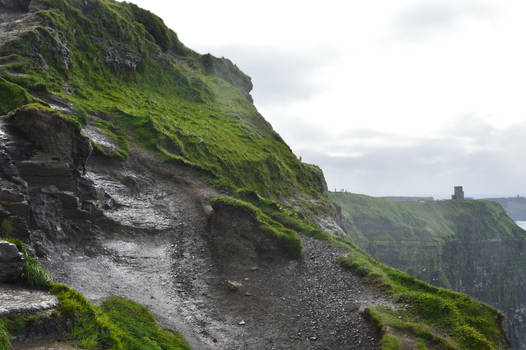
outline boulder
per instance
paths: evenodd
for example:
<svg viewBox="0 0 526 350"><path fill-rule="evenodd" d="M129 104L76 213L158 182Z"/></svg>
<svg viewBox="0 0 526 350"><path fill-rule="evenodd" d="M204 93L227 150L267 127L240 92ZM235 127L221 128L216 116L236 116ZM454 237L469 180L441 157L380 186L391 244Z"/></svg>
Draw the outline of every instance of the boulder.
<svg viewBox="0 0 526 350"><path fill-rule="evenodd" d="M24 265L24 258L22 253L18 249L15 244L10 243L6 241L0 241L0 282L8 282L17 279Z"/></svg>

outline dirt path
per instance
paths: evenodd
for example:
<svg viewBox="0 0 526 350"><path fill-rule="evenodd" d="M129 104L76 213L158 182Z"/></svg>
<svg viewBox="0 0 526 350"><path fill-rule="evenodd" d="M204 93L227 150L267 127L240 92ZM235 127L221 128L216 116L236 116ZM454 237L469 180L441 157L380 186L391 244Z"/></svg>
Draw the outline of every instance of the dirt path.
<svg viewBox="0 0 526 350"><path fill-rule="evenodd" d="M66 283L97 303L109 295L122 295L147 306L159 317L164 326L179 330L195 349L378 349L377 332L363 319L360 310L367 305L390 302L363 286L357 277L342 269L336 261L341 252L326 247L325 243L304 237L304 257L300 260L283 260L258 262L256 266L240 266L226 270L219 261L214 261L206 240L207 222L199 201L187 185L159 182L143 189L138 195L110 177L91 174L92 178L108 192L121 206L107 213L108 220L94 224L92 229L97 238L89 246L79 250L64 247L63 253L48 264L57 281ZM226 279L243 283L238 292L232 292L225 284ZM139 183L146 179L134 178Z"/></svg>
<svg viewBox="0 0 526 350"><path fill-rule="evenodd" d="M378 335L376 330L364 320L361 312L366 306L382 304L387 306L391 302L363 286L357 277L342 269L337 262L340 251L327 247L325 243L306 237L302 237L304 245L304 257L300 260L261 263L257 266L241 266L236 270L229 269L228 273L217 271L218 276L211 302L218 314L222 315L225 323L238 327L221 349L378 349ZM236 293L222 286L222 280L234 280L243 284Z"/></svg>

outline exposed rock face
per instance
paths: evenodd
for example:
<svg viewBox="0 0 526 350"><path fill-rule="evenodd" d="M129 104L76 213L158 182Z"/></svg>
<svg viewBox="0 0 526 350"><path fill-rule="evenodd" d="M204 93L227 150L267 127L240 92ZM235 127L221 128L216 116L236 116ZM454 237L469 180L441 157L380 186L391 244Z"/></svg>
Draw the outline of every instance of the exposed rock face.
<svg viewBox="0 0 526 350"><path fill-rule="evenodd" d="M57 347L46 347L32 348L25 345L29 341L35 341L39 339L44 339L49 340L50 336L61 333L66 329L65 319L61 316L52 312L56 309L58 302L57 297L49 292L25 289L17 286L5 284L0 284L0 317L11 317L11 315L22 315L27 319L31 318L32 322L25 322L18 331L11 339L12 344L14 349L60 349Z"/></svg>
<svg viewBox="0 0 526 350"><path fill-rule="evenodd" d="M17 248L14 244L4 241L0 241L0 282L7 282L15 280L19 276L22 269L24 265L24 260L23 255Z"/></svg>
<svg viewBox="0 0 526 350"><path fill-rule="evenodd" d="M140 63L142 59L140 54L133 52L126 47L122 45L116 43L112 43L107 46L103 57L104 63L110 67L115 71L121 70L128 71L135 71Z"/></svg>
<svg viewBox="0 0 526 350"><path fill-rule="evenodd" d="M88 139L81 134L79 129L75 124L60 117L55 113L42 110L29 108L20 110L13 114L9 121L14 126L20 131L36 146L40 148L49 155L52 159L66 162L73 165L74 168L84 167L87 159L92 151L92 147Z"/></svg>
<svg viewBox="0 0 526 350"><path fill-rule="evenodd" d="M210 221L210 235L209 239L212 254L215 255L216 259L226 266L235 265L252 266L261 260L278 260L286 258L286 253L278 240L270 234L258 228L261 224L257 219L255 213L235 207L224 204L216 201L213 205L214 212Z"/></svg>

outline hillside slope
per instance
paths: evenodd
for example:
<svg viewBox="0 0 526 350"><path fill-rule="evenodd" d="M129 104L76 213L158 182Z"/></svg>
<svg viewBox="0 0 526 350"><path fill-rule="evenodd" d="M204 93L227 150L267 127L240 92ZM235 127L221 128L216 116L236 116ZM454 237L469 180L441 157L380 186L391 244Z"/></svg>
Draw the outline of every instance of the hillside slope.
<svg viewBox="0 0 526 350"><path fill-rule="evenodd" d="M524 325L526 292L524 281L526 274L523 267L526 262L524 250L526 246L526 233L511 220L499 204L487 201L436 201L396 203L362 195L347 193L331 193L330 197L342 207L342 224L355 243L381 261L434 284L466 293L490 304L503 311L507 315L506 325L514 349L526 349L526 325Z"/></svg>
<svg viewBox="0 0 526 350"><path fill-rule="evenodd" d="M127 157L131 141L154 152L161 162L182 162L201 169L226 188L246 186L267 195L288 194L298 191L316 194L323 191L320 169L300 163L279 136L257 111L251 102L250 92L252 84L249 78L227 59L219 59L209 54L201 55L185 47L158 17L131 4L108 1L82 0L39 0L17 2L22 9L3 14L12 20L1 25L0 49L0 93L3 101L0 105L0 112L7 112L30 102L58 110L66 117L91 127L87 133L95 143L95 148L102 153L123 158ZM104 149L104 138L115 139L116 148ZM33 10L24 14L29 7Z"/></svg>
<svg viewBox="0 0 526 350"><path fill-rule="evenodd" d="M194 349L259 349L278 348L303 349L395 349L399 348L442 349L499 349L508 347L500 312L467 296L431 286L374 260L346 239L311 224L320 221L327 228L339 229L328 215L331 211L322 172L316 167L299 162L288 147L254 108L250 96L251 80L228 60L197 54L184 46L159 18L135 6L108 0L0 0L0 115L0 155L0 179L3 191L0 197L0 235L21 238L58 281L71 285L95 302L118 294L150 307L165 327L179 329ZM95 336L87 348L115 348ZM74 327L60 336L79 340Z"/></svg>

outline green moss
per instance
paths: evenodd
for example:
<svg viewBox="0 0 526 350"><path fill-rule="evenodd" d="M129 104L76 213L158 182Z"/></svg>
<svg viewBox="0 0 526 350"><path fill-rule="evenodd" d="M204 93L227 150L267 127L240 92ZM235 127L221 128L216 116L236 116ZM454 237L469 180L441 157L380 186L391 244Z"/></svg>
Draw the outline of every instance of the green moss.
<svg viewBox="0 0 526 350"><path fill-rule="evenodd" d="M182 336L176 332L163 329L158 325L155 318L148 309L138 304L126 299L119 297L113 297L103 302L102 309L113 323L126 331L121 341L125 349L134 350L155 350L159 349L168 350L189 350L190 348Z"/></svg>
<svg viewBox="0 0 526 350"><path fill-rule="evenodd" d="M73 340L80 346L89 350L94 349L137 350L190 350L189 346L181 335L174 331L161 328L154 317L145 307L126 299L118 297L113 297L105 301L101 307L93 306L79 293L63 285L54 284L50 291L59 298L59 313L68 320L68 328L64 336L68 339Z"/></svg>
<svg viewBox="0 0 526 350"><path fill-rule="evenodd" d="M186 48L158 17L134 5L104 0L95 0L87 4L77 0L45 0L50 8L37 12L45 25L26 33L0 50L12 57L23 75L3 77L22 89L46 91L59 95L73 103L76 111L73 117L82 122L84 112L99 119L98 124L112 123L111 131L119 143L119 156L126 157L125 143L135 143L155 153L161 159L206 170L207 176L242 187L246 187L275 198L302 192L318 197L323 191L320 169L299 162L281 138L256 110L248 95L251 85L250 79L228 60L198 54ZM40 60L34 58L34 51L39 51L48 64L48 69L43 69ZM61 51L66 45L69 51L67 69Z"/></svg>
<svg viewBox="0 0 526 350"><path fill-rule="evenodd" d="M10 82L1 77L0 78L0 114L6 114L11 111L21 106L32 102L34 100L29 93L23 88L16 84Z"/></svg>
<svg viewBox="0 0 526 350"><path fill-rule="evenodd" d="M0 317L0 350L4 350L11 349L10 334L7 328L7 325L4 319Z"/></svg>
<svg viewBox="0 0 526 350"><path fill-rule="evenodd" d="M3 219L0 225L0 234L4 236L9 236L13 233L14 229L14 227L10 219L8 218L4 218L6 219Z"/></svg>
<svg viewBox="0 0 526 350"><path fill-rule="evenodd" d="M386 333L382 338L380 342L380 346L382 350L402 350L402 345L399 339L395 336L389 333Z"/></svg>

